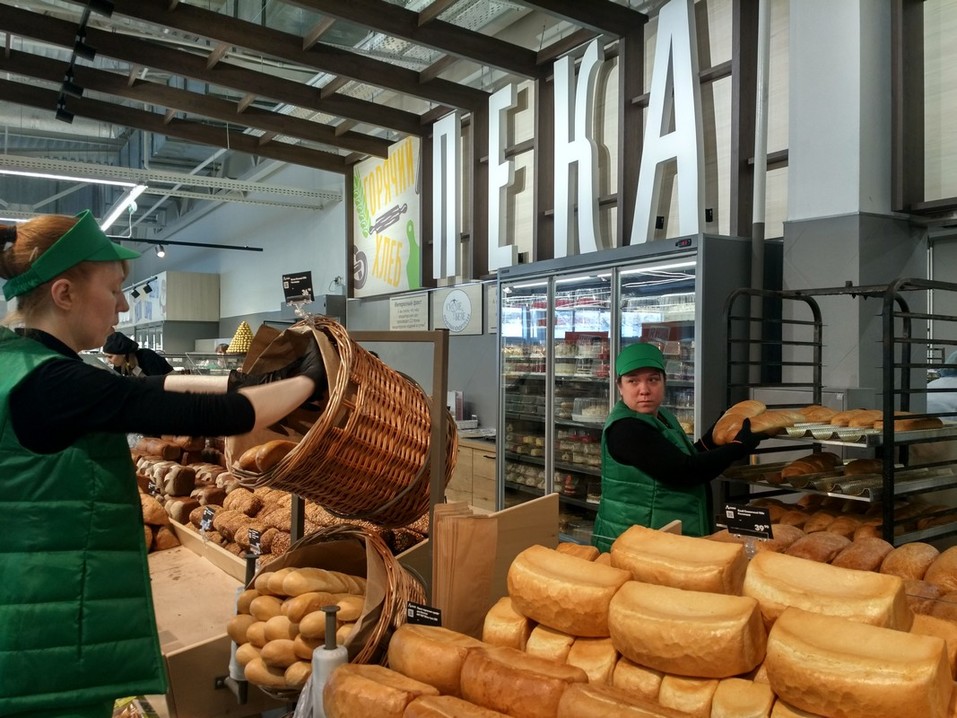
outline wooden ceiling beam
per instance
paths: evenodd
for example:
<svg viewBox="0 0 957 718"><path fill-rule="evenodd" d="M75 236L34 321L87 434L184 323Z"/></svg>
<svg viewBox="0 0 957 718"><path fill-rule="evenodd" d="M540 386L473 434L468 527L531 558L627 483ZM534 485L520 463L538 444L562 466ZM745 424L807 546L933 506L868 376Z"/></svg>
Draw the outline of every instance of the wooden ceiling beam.
<svg viewBox="0 0 957 718"><path fill-rule="evenodd" d="M550 45L543 48L537 54L538 62L543 65L547 64L567 54L571 51L580 46L589 42L600 34L588 29L580 29L554 42Z"/></svg>
<svg viewBox="0 0 957 718"><path fill-rule="evenodd" d="M210 53L207 59L207 69L212 69L227 53L231 46L226 43L218 43Z"/></svg>
<svg viewBox="0 0 957 718"><path fill-rule="evenodd" d="M422 26L434 20L446 10L455 4L458 0L435 0L433 3L418 13L418 24Z"/></svg>
<svg viewBox="0 0 957 718"><path fill-rule="evenodd" d="M205 66L205 59L201 56L168 48L153 42L88 28L87 43L96 48L101 55L246 93L251 93L280 102L395 130L405 134L422 135L421 117L413 113L338 94L323 99L315 88L290 80L223 62L209 71ZM76 31L76 24L0 4L0 29L16 34L73 49Z"/></svg>
<svg viewBox="0 0 957 718"><path fill-rule="evenodd" d="M423 25L419 24L420 14L391 3L380 0L286 0L286 2L364 27L435 50L526 78L538 78L541 74L534 51L508 42L435 19Z"/></svg>
<svg viewBox="0 0 957 718"><path fill-rule="evenodd" d="M424 85L418 81L418 73L395 64L365 57L354 52L319 43L309 50L302 50L303 37L287 33L206 10L194 5L182 4L173 12L166 11L164 0L114 0L114 14L119 14L245 48L250 51L284 59L294 63L429 101L443 103L464 109L480 108L487 103L488 93L452 82L438 79ZM94 40L88 37L88 43L96 47ZM388 3L376 3L381 7Z"/></svg>
<svg viewBox="0 0 957 718"><path fill-rule="evenodd" d="M523 4L577 25L582 26L595 32L620 37L635 28L643 26L648 20L648 16L611 1L607 0L519 0Z"/></svg>
<svg viewBox="0 0 957 718"><path fill-rule="evenodd" d="M264 131L331 145L384 158L388 157L389 142L358 132L337 134L337 128L286 114L277 113L248 106L239 114L236 103L144 80L136 80L129 86L126 76L76 64L73 69L74 81L84 88L152 105L169 108L170 112L180 111L195 115L203 115L219 121L237 124ZM40 57L15 50L8 58L0 58L0 70L53 82L62 78L68 65L63 61Z"/></svg>
<svg viewBox="0 0 957 718"><path fill-rule="evenodd" d="M308 50L318 43L323 35L335 24L335 18L325 18L304 34L302 48L304 51Z"/></svg>
<svg viewBox="0 0 957 718"><path fill-rule="evenodd" d="M85 97L81 98L66 97L66 109L75 115L106 123L118 124L144 131L167 135L191 142L256 155L283 162L342 174L347 170L342 156L295 145L274 142L262 147L258 143L258 138L236 129L216 127L188 120L174 119L167 124L162 115ZM58 99L58 92L0 78L0 94L6 101L52 111Z"/></svg>

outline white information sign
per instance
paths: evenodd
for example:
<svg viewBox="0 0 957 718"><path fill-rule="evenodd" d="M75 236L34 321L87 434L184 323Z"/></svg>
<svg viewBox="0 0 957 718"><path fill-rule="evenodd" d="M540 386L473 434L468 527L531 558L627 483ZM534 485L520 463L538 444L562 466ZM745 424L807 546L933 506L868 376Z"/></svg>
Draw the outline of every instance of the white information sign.
<svg viewBox="0 0 957 718"><path fill-rule="evenodd" d="M429 329L429 293L423 292L390 298L389 319L389 325L390 331L396 331L403 330L408 331Z"/></svg>
<svg viewBox="0 0 957 718"><path fill-rule="evenodd" d="M433 325L435 329L447 328L452 335L483 334L483 286L480 282L451 288L437 289L432 294L432 307Z"/></svg>

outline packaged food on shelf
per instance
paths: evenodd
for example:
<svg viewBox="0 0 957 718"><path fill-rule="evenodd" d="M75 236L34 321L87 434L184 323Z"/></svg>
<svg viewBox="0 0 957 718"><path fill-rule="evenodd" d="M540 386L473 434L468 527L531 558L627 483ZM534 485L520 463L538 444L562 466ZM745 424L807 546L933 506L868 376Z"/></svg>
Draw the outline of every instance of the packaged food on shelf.
<svg viewBox="0 0 957 718"><path fill-rule="evenodd" d="M609 410L607 397L603 397L585 398L584 397L575 399L572 414L573 420L585 423L592 423L599 424L603 423L607 416Z"/></svg>

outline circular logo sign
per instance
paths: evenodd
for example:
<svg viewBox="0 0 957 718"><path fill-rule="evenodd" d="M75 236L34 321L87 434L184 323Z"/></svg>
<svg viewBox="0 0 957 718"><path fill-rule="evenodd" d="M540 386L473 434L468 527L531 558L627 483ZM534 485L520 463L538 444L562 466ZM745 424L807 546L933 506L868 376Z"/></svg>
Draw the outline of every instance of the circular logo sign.
<svg viewBox="0 0 957 718"><path fill-rule="evenodd" d="M457 289L452 289L446 297L443 304L442 312L445 324L452 332L457 333L463 331L469 324L472 314L472 309L470 297L464 291Z"/></svg>

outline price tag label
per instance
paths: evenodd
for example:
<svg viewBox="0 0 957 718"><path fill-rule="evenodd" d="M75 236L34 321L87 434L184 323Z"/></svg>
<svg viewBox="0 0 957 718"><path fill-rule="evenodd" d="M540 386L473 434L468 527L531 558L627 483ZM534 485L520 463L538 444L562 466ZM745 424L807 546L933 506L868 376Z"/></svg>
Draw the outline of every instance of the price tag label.
<svg viewBox="0 0 957 718"><path fill-rule="evenodd" d="M259 530L250 528L248 531L250 546L250 552L252 555L259 556L262 554L260 541L261 539L261 535Z"/></svg>
<svg viewBox="0 0 957 718"><path fill-rule="evenodd" d="M155 496L159 494L159 487L155 481L151 479L148 483L147 488L149 495Z"/></svg>
<svg viewBox="0 0 957 718"><path fill-rule="evenodd" d="M731 534L768 539L772 539L771 522L768 508L763 508L730 504L725 504L724 513L727 529Z"/></svg>
<svg viewBox="0 0 957 718"><path fill-rule="evenodd" d="M282 285L285 299L287 302L294 301L313 301L314 299L311 271L298 272L300 273L282 275Z"/></svg>
<svg viewBox="0 0 957 718"><path fill-rule="evenodd" d="M410 601L407 603L406 614L407 623L441 627L441 610L433 607L427 606Z"/></svg>
<svg viewBox="0 0 957 718"><path fill-rule="evenodd" d="M203 531L210 531L213 526L213 520L215 513L211 507L207 506L204 509L200 522L200 529Z"/></svg>

